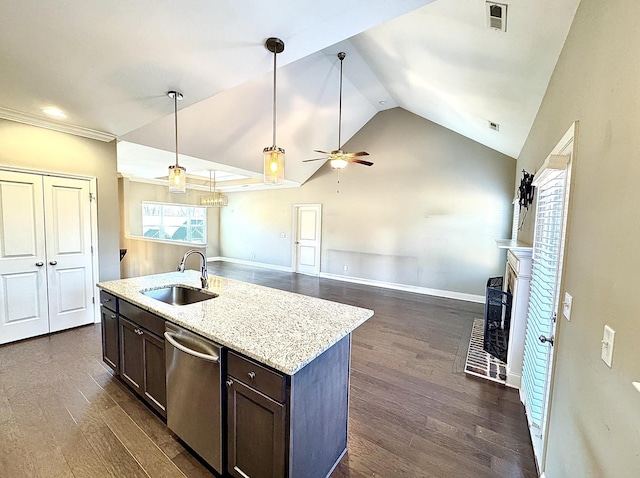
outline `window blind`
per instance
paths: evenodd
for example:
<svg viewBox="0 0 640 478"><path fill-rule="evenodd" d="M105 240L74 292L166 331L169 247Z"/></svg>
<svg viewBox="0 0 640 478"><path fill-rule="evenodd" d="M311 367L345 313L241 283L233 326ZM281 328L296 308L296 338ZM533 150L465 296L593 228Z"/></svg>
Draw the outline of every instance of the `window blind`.
<svg viewBox="0 0 640 478"><path fill-rule="evenodd" d="M532 273L524 351L522 389L526 409L530 424L542 429L542 422L544 418L546 401L547 375L551 353L551 348L548 343L541 343L539 336L552 337L554 329L553 325L557 296L557 282L558 272L561 268L561 242L563 238L563 210L565 194L565 169L547 169L542 180L537 185L537 203L532 260Z"/></svg>

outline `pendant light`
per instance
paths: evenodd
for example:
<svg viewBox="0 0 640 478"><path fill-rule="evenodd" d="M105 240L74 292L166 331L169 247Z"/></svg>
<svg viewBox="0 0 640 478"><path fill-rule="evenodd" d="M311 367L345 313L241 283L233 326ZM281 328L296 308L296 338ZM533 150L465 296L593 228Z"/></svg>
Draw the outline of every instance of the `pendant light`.
<svg viewBox="0 0 640 478"><path fill-rule="evenodd" d="M276 146L276 62L277 54L283 52L285 46L283 41L278 38L271 37L266 40L265 47L274 54L273 73L273 143L271 147L264 148L263 152L264 172L264 184L282 184L284 180L284 170L285 150Z"/></svg>
<svg viewBox="0 0 640 478"><path fill-rule="evenodd" d="M210 191L209 195L205 196L201 196L200 201L200 206L211 207L223 207L228 205L228 196L216 190L216 186L215 171L213 171L213 190L212 187L212 179L211 175L212 171L209 169L209 183Z"/></svg>
<svg viewBox="0 0 640 478"><path fill-rule="evenodd" d="M176 160L175 165L170 165L168 169L169 191L171 193L186 193L186 169L178 164L178 134L177 101L183 99L183 95L176 91L170 91L166 94L174 100L175 133L175 154Z"/></svg>

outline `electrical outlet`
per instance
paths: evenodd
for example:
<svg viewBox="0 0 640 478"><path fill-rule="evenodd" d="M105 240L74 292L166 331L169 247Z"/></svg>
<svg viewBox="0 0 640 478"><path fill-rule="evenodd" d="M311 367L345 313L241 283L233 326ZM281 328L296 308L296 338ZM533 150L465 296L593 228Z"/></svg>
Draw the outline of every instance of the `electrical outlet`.
<svg viewBox="0 0 640 478"><path fill-rule="evenodd" d="M255 253L252 253L252 257L254 260L256 256Z"/></svg>
<svg viewBox="0 0 640 478"><path fill-rule="evenodd" d="M286 238L286 233L280 233L280 237L282 238Z"/></svg>
<svg viewBox="0 0 640 478"><path fill-rule="evenodd" d="M346 265L343 266L343 271L346 272L348 271L348 266Z"/></svg>
<svg viewBox="0 0 640 478"><path fill-rule="evenodd" d="M614 344L615 332L612 328L605 324L603 334L601 356L602 360L610 367L612 366L612 362L613 350Z"/></svg>
<svg viewBox="0 0 640 478"><path fill-rule="evenodd" d="M571 312L572 304L572 297L569 293L565 292L563 304L562 302L563 307L562 312L562 313L565 318L570 321Z"/></svg>

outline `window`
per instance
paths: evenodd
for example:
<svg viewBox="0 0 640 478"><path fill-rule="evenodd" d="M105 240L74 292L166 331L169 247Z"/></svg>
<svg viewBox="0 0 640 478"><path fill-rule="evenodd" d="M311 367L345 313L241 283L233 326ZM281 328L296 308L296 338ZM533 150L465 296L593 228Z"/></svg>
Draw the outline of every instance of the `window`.
<svg viewBox="0 0 640 478"><path fill-rule="evenodd" d="M142 202L142 229L143 237L167 241L172 241L202 245L206 245L207 241L206 232L207 228L206 219L206 208L185 205Z"/></svg>

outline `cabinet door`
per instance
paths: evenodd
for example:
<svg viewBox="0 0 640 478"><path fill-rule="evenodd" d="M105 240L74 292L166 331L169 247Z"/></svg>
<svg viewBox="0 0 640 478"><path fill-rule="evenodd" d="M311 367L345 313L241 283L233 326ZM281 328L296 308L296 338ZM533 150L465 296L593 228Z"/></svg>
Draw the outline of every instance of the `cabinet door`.
<svg viewBox="0 0 640 478"><path fill-rule="evenodd" d="M164 340L157 337L144 329L140 329L142 340L144 363L144 396L148 403L159 413L166 418L166 370L164 346Z"/></svg>
<svg viewBox="0 0 640 478"><path fill-rule="evenodd" d="M118 334L118 321L117 314L113 311L103 306L101 310L102 338L103 361L113 369L117 376L119 369L118 365L119 361Z"/></svg>
<svg viewBox="0 0 640 478"><path fill-rule="evenodd" d="M139 327L121 316L119 321L120 335L120 356L121 378L139 394L143 395L144 376L143 372L144 368L142 339Z"/></svg>
<svg viewBox="0 0 640 478"><path fill-rule="evenodd" d="M284 406L230 376L228 383L228 404L227 408L228 418L228 473L237 478L285 478L285 419Z"/></svg>

